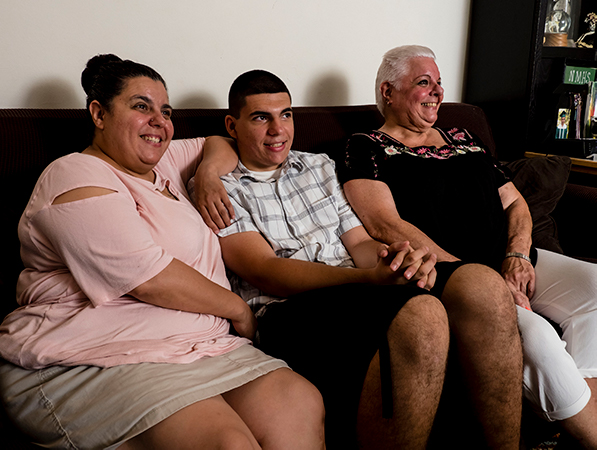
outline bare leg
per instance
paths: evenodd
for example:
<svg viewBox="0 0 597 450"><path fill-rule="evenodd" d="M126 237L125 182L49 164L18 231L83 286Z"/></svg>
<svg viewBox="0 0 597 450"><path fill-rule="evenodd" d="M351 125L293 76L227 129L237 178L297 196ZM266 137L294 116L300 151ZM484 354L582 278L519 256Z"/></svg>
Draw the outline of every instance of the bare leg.
<svg viewBox="0 0 597 450"><path fill-rule="evenodd" d="M324 449L324 417L323 402L317 389L302 377L288 369L278 369L227 393L195 403L186 407L119 447L120 450L153 449L167 448L180 449L212 448L238 450L279 449Z"/></svg>
<svg viewBox="0 0 597 450"><path fill-rule="evenodd" d="M371 392L372 384L368 383L362 397L360 409L359 435L362 448L372 449L387 448L425 449L427 444L439 402L443 386L449 343L449 327L445 310L440 302L433 296L420 296L409 300L396 316L388 330L393 398L393 415L391 419L382 419L381 414L381 405L379 392ZM379 359L377 355L371 365L368 381L379 387Z"/></svg>
<svg viewBox="0 0 597 450"><path fill-rule="evenodd" d="M591 378L586 380L592 392L591 398L585 408L572 417L561 421L563 428L574 438L575 438L582 447L588 449L597 449L597 379Z"/></svg>
<svg viewBox="0 0 597 450"><path fill-rule="evenodd" d="M287 450L296 449L324 449L324 412L323 401L319 392L314 386L301 376L288 369L278 369L247 384L224 394L224 398L240 416L247 425L263 449L283 449Z"/></svg>
<svg viewBox="0 0 597 450"><path fill-rule="evenodd" d="M447 311L460 362L477 416L482 426L485 439L489 448L504 449L515 449L519 448L522 404L522 358L521 345L514 302L508 288L499 274L486 266L470 264L457 269L446 284L442 299Z"/></svg>
<svg viewBox="0 0 597 450"><path fill-rule="evenodd" d="M119 447L119 450L146 450L170 448L180 450L203 448L217 448L235 450L257 450L261 448L249 429L239 416L221 396L216 396L190 405L175 413Z"/></svg>

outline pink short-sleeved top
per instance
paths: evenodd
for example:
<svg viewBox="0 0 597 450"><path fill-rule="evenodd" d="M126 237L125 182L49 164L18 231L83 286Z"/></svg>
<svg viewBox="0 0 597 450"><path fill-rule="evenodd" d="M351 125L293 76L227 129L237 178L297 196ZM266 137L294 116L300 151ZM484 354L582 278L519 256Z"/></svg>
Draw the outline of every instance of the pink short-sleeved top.
<svg viewBox="0 0 597 450"><path fill-rule="evenodd" d="M141 362L188 363L205 356L215 356L232 350L250 341L229 334L228 320L207 314L199 314L162 308L136 300L126 293L157 275L175 258L189 265L217 284L229 289L217 236L207 227L189 199L185 186L194 173L202 155L204 138L174 141L154 170L156 176L153 183L129 175L93 156L77 153L65 156L51 163L39 179L19 224L18 230L25 269L20 276L17 287L18 301L21 307L9 315L0 326L0 356L22 367L35 369L53 365L95 365L104 367ZM59 195L79 187L101 187L115 192L69 203L51 205ZM161 193L166 187L176 199L168 198Z"/></svg>

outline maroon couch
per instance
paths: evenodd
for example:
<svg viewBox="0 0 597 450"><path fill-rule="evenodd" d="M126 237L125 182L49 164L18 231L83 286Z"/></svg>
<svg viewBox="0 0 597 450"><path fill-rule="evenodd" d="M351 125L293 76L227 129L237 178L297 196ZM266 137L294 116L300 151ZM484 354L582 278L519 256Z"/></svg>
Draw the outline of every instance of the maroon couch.
<svg viewBox="0 0 597 450"><path fill-rule="evenodd" d="M91 124L84 110L0 109L0 186L5 195L3 205L5 236L0 243L0 318L16 307L15 292L16 279L22 269L17 232L17 224L35 183L42 170L53 160L65 154L80 151L88 145ZM558 245L558 233L562 251L571 256L597 261L597 239L589 236L597 206L597 188L566 184L569 161L565 158L555 161L536 157L539 167L538 175L526 174L523 178L524 186L519 186L532 202L537 195L546 197L539 200L541 217L535 217L537 228L547 232L546 246ZM374 105L340 107L294 107L295 139L293 148L304 151L334 153L342 150L348 137L353 133L379 127L382 119ZM175 139L217 134L226 135L223 118L227 111L220 109L190 109L174 111ZM478 136L493 151L497 151L484 112L476 107L460 103L443 103L437 125L446 127L457 126L466 128ZM381 423L376 417L379 412L379 377L369 376L365 385L366 399L363 403L360 422L365 440L375 449L375 425ZM0 422L0 441L22 442L4 418ZM522 162L515 170L525 172L528 160ZM543 170L556 170L557 176ZM545 187L544 181L550 181L552 185ZM18 444L13 444L18 448L25 448ZM10 441L9 434L15 439Z"/></svg>

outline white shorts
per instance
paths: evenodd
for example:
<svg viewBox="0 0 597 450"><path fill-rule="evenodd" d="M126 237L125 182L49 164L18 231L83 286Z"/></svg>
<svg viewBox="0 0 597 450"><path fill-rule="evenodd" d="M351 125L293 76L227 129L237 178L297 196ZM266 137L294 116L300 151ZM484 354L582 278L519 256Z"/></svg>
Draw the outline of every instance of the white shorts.
<svg viewBox="0 0 597 450"><path fill-rule="evenodd" d="M525 395L532 403L543 417L550 421L561 420L571 417L581 411L589 401L591 392L584 378L597 377L597 265L574 259L544 250L538 249L538 258L536 266L536 292L530 302L535 314L518 307L518 317L523 343L524 363L524 387ZM538 315L538 313L559 324L563 331L562 339L548 322Z"/></svg>

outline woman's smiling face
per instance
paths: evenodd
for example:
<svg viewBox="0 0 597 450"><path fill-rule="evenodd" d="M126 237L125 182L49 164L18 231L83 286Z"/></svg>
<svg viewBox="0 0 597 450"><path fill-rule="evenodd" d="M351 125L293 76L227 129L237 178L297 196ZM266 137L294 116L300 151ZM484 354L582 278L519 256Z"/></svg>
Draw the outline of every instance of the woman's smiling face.
<svg viewBox="0 0 597 450"><path fill-rule="evenodd" d="M399 89L387 82L382 84L381 88L385 90L384 97L391 102L386 109L386 116L392 115L396 123L409 129L424 130L433 126L437 119L438 110L443 99L444 90L441 86L441 78L439 70L434 60L426 57L415 57L410 60L408 73L401 79Z"/></svg>
<svg viewBox="0 0 597 450"><path fill-rule="evenodd" d="M173 135L173 126L171 120L172 109L169 104L168 94L163 84L148 77L136 77L128 80L120 94L113 99L107 110L96 102L89 105L97 128L94 146L98 146L99 150L110 158L124 171L136 176L144 177L151 173L152 169L159 161L168 147ZM98 114L94 116L94 110L99 110Z"/></svg>

